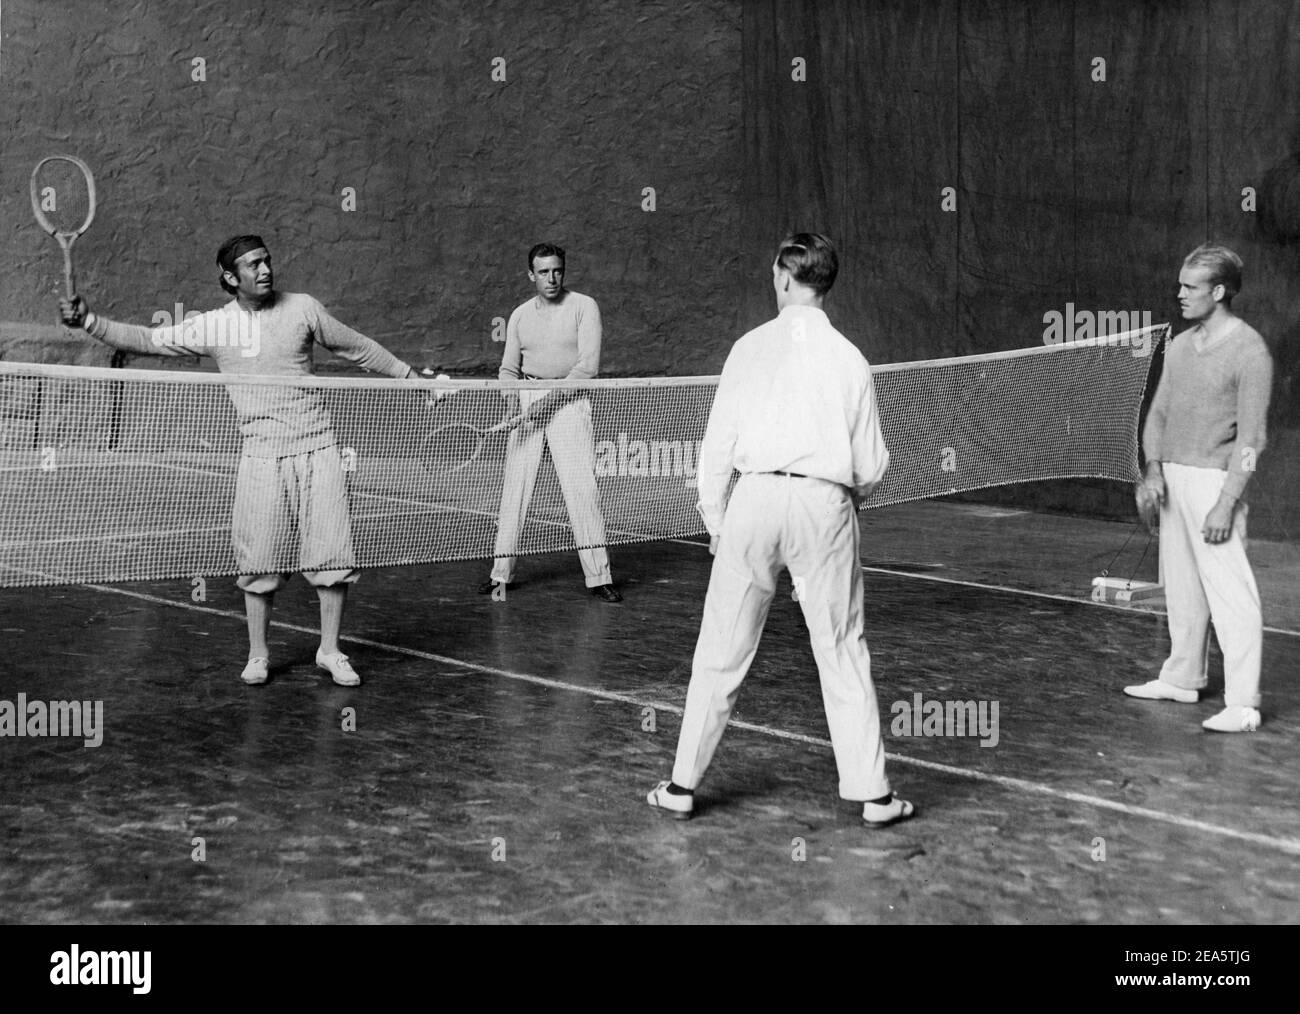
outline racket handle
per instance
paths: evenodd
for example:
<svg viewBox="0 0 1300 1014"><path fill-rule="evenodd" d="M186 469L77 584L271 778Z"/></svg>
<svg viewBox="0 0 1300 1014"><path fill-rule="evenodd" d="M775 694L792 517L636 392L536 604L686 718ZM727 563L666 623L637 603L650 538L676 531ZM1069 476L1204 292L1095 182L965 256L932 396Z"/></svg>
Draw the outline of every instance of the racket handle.
<svg viewBox="0 0 1300 1014"><path fill-rule="evenodd" d="M76 293L74 272L70 246L65 245L63 248L64 264L65 292L67 300L72 301Z"/></svg>
<svg viewBox="0 0 1300 1014"><path fill-rule="evenodd" d="M529 412L521 412L504 420L485 431L485 434L493 434L512 430L519 426L528 416Z"/></svg>

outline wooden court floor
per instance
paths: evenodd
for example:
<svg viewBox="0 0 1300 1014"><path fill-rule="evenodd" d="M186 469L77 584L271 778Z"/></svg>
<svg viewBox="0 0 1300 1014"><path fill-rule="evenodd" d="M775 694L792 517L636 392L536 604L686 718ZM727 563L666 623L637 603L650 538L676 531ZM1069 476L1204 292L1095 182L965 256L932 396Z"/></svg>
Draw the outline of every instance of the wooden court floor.
<svg viewBox="0 0 1300 1014"><path fill-rule="evenodd" d="M710 558L701 546L678 541L614 549L611 558L627 601L612 607L586 595L574 554L526 558L509 601L497 604L473 591L487 573L482 562L369 572L350 600L347 647L366 685L344 690L313 669L316 596L298 581L278 597L271 683L250 689L237 680L246 646L240 597L229 579L213 580L199 603L187 581L0 591L8 664L0 669L0 701L101 701L102 744L57 737L0 737L0 919L10 923L732 923L982 924L1293 923L1300 921L1300 750L1300 638L1276 630L1265 635L1264 726L1256 735L1209 735L1198 723L1221 706L1221 669L1215 656L1210 695L1196 706L1151 704L1124 698L1119 689L1156 671L1167 645L1160 616L898 572L909 560L955 571L973 566L997 514L927 504L866 515L867 595L868 631L893 783L920 811L912 822L882 831L861 827L856 808L840 800L814 665L788 583L774 604L762 646L690 823L673 822L644 804L645 792L670 770ZM895 734L891 715L921 700L997 706L997 737ZM1074 528L1052 518L1041 526L1078 563L1081 599L1093 555L1105 554L1120 529ZM1000 586L1042 569L1040 542L1003 538Z"/></svg>

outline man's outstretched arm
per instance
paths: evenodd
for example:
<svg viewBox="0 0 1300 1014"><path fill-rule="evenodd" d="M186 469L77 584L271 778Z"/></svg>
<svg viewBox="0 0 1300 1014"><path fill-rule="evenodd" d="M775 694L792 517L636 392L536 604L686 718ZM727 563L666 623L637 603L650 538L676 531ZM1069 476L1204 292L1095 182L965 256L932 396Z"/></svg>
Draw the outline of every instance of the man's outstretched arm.
<svg viewBox="0 0 1300 1014"><path fill-rule="evenodd" d="M177 356L188 355L199 356L205 353L203 347L191 341L186 345L187 327L192 335L196 326L191 322L153 328L112 321L91 311L83 297L77 295L71 300L60 300L61 319L66 326L83 329L93 337L112 347L142 355Z"/></svg>

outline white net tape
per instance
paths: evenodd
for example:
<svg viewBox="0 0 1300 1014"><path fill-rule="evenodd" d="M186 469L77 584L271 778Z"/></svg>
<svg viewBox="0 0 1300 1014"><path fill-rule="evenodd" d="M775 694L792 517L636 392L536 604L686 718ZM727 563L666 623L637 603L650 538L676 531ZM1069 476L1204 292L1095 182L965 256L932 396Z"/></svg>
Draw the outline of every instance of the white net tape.
<svg viewBox="0 0 1300 1014"><path fill-rule="evenodd" d="M696 461L718 378L667 378L578 382L396 381L383 379L253 378L191 373L0 363L0 586L150 579L385 566L514 555L698 535ZM1165 326L1110 338L983 356L874 367L891 467L866 506L880 506L998 485L1074 476L1132 480L1137 474L1137 421L1153 348L1169 333ZM530 413L518 427L492 434L519 406Z"/></svg>

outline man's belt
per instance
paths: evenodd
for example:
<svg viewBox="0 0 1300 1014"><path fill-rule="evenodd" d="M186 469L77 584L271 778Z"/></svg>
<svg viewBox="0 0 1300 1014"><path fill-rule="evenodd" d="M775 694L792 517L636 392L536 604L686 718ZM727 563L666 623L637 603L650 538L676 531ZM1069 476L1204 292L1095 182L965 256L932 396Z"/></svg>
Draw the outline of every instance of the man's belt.
<svg viewBox="0 0 1300 1014"><path fill-rule="evenodd" d="M817 481L823 481L830 482L835 485L839 486L852 496L853 492L851 487L838 483L833 482L833 480L825 480L818 477L809 476L805 474L781 470L773 470L773 471L757 474L771 474L788 477L810 479Z"/></svg>

